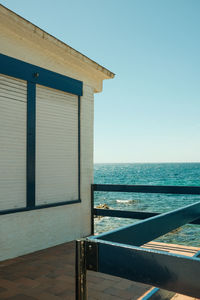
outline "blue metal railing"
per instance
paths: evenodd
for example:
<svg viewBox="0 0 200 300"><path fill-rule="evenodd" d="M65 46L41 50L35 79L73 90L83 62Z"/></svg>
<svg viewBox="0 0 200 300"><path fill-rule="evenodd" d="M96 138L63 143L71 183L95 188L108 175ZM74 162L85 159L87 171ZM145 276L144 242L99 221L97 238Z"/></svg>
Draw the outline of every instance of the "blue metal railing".
<svg viewBox="0 0 200 300"><path fill-rule="evenodd" d="M195 297L200 297L200 259L196 257L189 257L180 255L170 254L167 252L142 248L142 245L179 227L187 223L192 222L196 224L200 224L200 202L195 203L172 211L167 213L160 214L144 212L127 212L116 210L103 210L94 208L94 191L150 193L181 194L200 195L200 187L170 186L157 186L111 185L92 185L91 209L92 219L94 214L98 215L118 217L123 217L143 219L142 221L107 232L96 236L92 236L77 242L76 278L77 280L76 288L77 294L77 300L87 299L86 288L86 271L91 270L100 272L152 285L167 290ZM92 233L94 226L92 220Z"/></svg>
<svg viewBox="0 0 200 300"><path fill-rule="evenodd" d="M124 192L139 193L170 194L174 194L181 195L179 194L190 195L200 195L200 187L196 186L167 186L133 185L117 185L93 184L91 188L91 214L98 216L106 216L124 218L140 219L144 219L158 215L160 214L158 213L134 211L114 210L111 209L107 210L98 208L94 208L94 192ZM94 218L91 218L91 229L92 235L94 232ZM200 224L200 218L197 219L190 222L192 224Z"/></svg>

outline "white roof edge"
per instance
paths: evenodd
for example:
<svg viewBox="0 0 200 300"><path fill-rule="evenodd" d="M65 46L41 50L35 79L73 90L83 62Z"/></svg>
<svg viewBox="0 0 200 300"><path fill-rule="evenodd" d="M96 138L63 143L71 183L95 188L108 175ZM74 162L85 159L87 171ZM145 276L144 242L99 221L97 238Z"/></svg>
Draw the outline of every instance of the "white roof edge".
<svg viewBox="0 0 200 300"><path fill-rule="evenodd" d="M73 48L57 38L43 30L39 27L29 21L1 4L0 5L0 10L4 10L4 12L8 14L9 12L9 15L19 19L30 28L31 26L34 33L35 33L43 37L65 49L68 53L73 56L80 61L88 64L97 71L99 71L104 79L107 79L114 78L115 74L109 70L99 64L85 55L78 51Z"/></svg>

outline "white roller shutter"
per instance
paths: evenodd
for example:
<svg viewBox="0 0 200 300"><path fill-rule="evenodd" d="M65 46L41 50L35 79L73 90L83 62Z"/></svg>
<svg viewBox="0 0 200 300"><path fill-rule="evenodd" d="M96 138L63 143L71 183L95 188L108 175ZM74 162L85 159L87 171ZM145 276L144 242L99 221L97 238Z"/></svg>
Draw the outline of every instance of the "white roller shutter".
<svg viewBox="0 0 200 300"><path fill-rule="evenodd" d="M26 120L27 98L27 86L26 82L10 77L5 76L0 74L0 210L10 209L24 207L26 206Z"/></svg>
<svg viewBox="0 0 200 300"><path fill-rule="evenodd" d="M64 201L77 200L78 198L78 97L67 93L37 85L36 90L36 205L55 203Z"/></svg>

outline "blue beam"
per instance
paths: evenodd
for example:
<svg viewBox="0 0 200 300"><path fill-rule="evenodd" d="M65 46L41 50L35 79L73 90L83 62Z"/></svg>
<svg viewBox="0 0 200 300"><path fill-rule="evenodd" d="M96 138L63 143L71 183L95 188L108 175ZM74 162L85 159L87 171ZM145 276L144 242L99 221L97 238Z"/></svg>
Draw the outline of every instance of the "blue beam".
<svg viewBox="0 0 200 300"><path fill-rule="evenodd" d="M155 288L151 290L147 295L142 298L142 300L157 300L161 299L166 300L170 300L175 294L175 292L171 292L163 289ZM199 251L192 257L200 257L200 251Z"/></svg>
<svg viewBox="0 0 200 300"><path fill-rule="evenodd" d="M159 213L148 212L134 211L127 211L114 209L104 209L94 208L93 210L93 214L97 216L106 216L122 218L142 219L144 219L158 215Z"/></svg>
<svg viewBox="0 0 200 300"><path fill-rule="evenodd" d="M98 272L100 272L134 281L145 283L171 291L195 297L199 297L200 293L200 286L199 282L200 274L200 259L196 258L172 254L153 250L149 250L138 247L136 247L99 240L94 241L98 244Z"/></svg>
<svg viewBox="0 0 200 300"><path fill-rule="evenodd" d="M82 96L83 92L83 83L80 81L63 75L31 64L25 62L2 54L0 54L0 73L17 78L45 86L80 96Z"/></svg>
<svg viewBox="0 0 200 300"><path fill-rule="evenodd" d="M125 192L146 193L150 193L179 194L187 194L200 195L200 187L198 186L165 186L135 185L123 185L103 184L93 184L93 187L94 191L115 192Z"/></svg>
<svg viewBox="0 0 200 300"><path fill-rule="evenodd" d="M179 209L153 217L147 219L143 221L140 221L131 225L125 226L93 237L90 239L99 239L104 240L126 244L131 245L140 246L161 236L185 224L195 220L199 218L200 214L200 202L189 205Z"/></svg>
<svg viewBox="0 0 200 300"><path fill-rule="evenodd" d="M122 218L140 219L141 220L149 218L155 216L159 215L162 213L151 212L133 211L129 211L113 209L104 209L94 208L93 210L93 214L96 216L106 216ZM200 218L196 220L189 223L193 224L200 224Z"/></svg>

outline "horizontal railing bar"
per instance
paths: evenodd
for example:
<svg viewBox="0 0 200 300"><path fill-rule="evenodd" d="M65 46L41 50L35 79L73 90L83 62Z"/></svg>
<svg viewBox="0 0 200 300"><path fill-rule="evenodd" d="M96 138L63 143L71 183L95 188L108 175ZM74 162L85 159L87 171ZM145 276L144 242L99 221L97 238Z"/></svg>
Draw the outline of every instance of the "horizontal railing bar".
<svg viewBox="0 0 200 300"><path fill-rule="evenodd" d="M127 244L130 245L140 246L161 236L185 224L195 220L199 218L200 214L200 202L189 205L167 213L164 213L130 225L121 227L117 229L109 231L93 237L93 239L98 239Z"/></svg>
<svg viewBox="0 0 200 300"><path fill-rule="evenodd" d="M200 293L200 287L199 283L200 273L200 259L198 258L184 256L166 253L160 251L150 250L138 247L134 247L100 240L96 240L98 247L98 271L107 274L155 286L160 288L195 297L199 297Z"/></svg>
<svg viewBox="0 0 200 300"><path fill-rule="evenodd" d="M125 218L140 219L144 219L158 215L159 213L146 212L136 211L128 211L113 209L104 209L94 208L93 211L94 215L99 216L107 216L114 217Z"/></svg>
<svg viewBox="0 0 200 300"><path fill-rule="evenodd" d="M154 288L154 289L150 291L147 295L142 298L142 300L151 300L149 299L154 300L163 299L168 300L172 299L172 298L175 294L175 292L171 292L164 289ZM200 257L200 251L196 252L194 256L192 257Z"/></svg>
<svg viewBox="0 0 200 300"><path fill-rule="evenodd" d="M133 211L127 211L114 209L104 209L94 208L93 210L93 214L96 216L105 216L122 218L141 219L141 220L149 218L155 216L162 214L160 213L149 212ZM200 224L200 218L196 220L189 223L193 224Z"/></svg>
<svg viewBox="0 0 200 300"><path fill-rule="evenodd" d="M125 185L105 184L93 184L93 189L94 191L115 192L125 192L146 193L154 193L175 194L183 194L200 195L200 187L198 186L164 186L144 185Z"/></svg>

